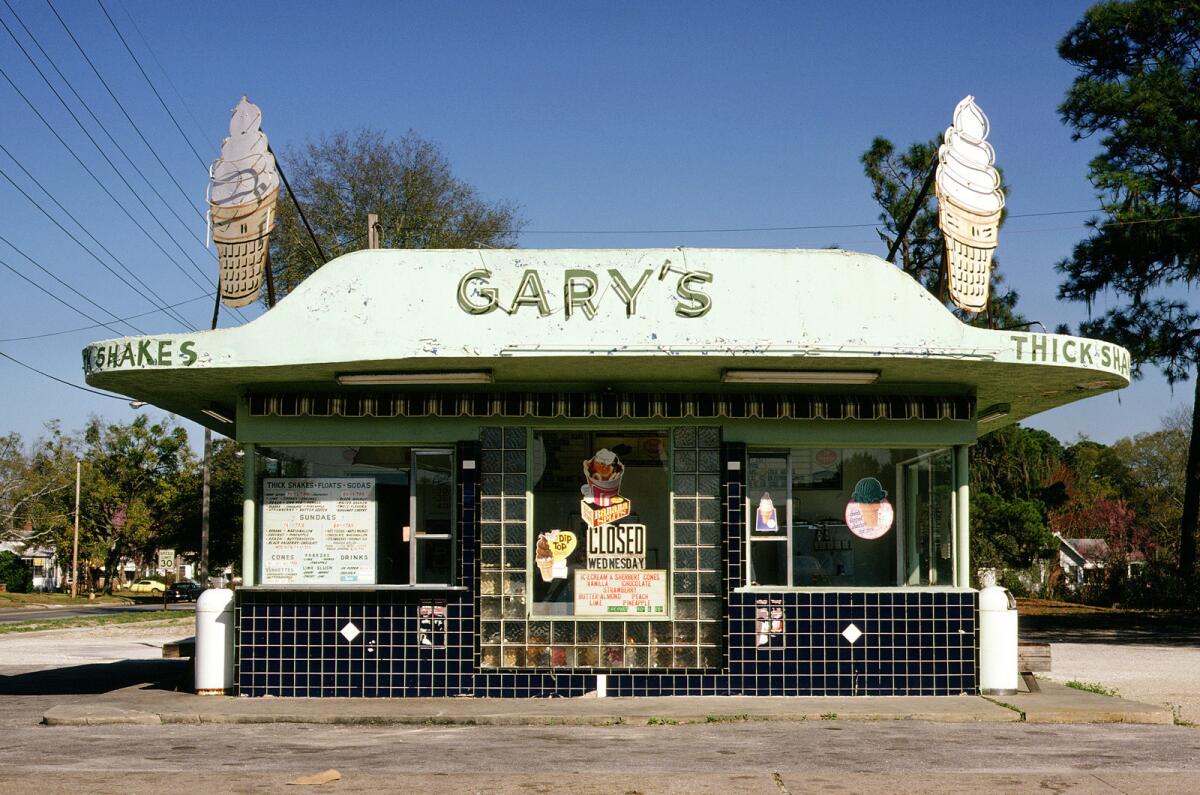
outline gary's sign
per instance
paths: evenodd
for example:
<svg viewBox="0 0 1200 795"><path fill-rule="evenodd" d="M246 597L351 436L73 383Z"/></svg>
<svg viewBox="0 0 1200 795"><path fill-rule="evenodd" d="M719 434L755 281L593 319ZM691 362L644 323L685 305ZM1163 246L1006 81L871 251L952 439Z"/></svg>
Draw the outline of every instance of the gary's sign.
<svg viewBox="0 0 1200 795"><path fill-rule="evenodd" d="M459 308L470 315L483 315L498 310L513 316L526 307L543 318L561 311L567 319L579 314L591 321L600 312L602 301L611 294L615 298L607 301L620 305L626 317L636 317L639 297L659 282L667 283L675 298L675 315L684 318L700 318L712 309L712 298L703 289L714 280L712 272L674 268L669 260L657 268L643 268L635 272L625 272L617 268L606 269L568 268L544 278L542 272L534 268L525 268L514 285L507 288L497 284L495 274L489 268L476 268L465 273L458 282L457 301Z"/></svg>

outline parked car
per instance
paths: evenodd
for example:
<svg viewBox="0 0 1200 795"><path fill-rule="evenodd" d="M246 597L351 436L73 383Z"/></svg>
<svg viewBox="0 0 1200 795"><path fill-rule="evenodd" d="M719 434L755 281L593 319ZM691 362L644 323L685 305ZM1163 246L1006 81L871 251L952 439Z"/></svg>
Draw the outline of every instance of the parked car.
<svg viewBox="0 0 1200 795"><path fill-rule="evenodd" d="M146 578L138 580L131 584L129 588L130 593L157 596L162 596L168 587L161 581Z"/></svg>
<svg viewBox="0 0 1200 795"><path fill-rule="evenodd" d="M166 594L169 601L196 601L205 588L195 581L189 580L182 580L170 586Z"/></svg>

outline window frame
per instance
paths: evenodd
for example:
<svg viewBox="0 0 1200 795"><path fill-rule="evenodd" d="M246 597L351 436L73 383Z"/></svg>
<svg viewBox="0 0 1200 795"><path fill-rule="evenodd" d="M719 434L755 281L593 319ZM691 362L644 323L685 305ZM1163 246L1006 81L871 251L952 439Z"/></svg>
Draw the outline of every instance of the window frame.
<svg viewBox="0 0 1200 795"><path fill-rule="evenodd" d="M526 591L525 621L598 621L602 622L633 621L674 622L675 591L674 586L675 514L674 467L674 425L633 426L607 426L594 423L580 425L527 425L526 456L526 569L525 573ZM534 612L533 577L537 574L533 552L536 536L536 499L533 466L535 441L538 434L547 432L570 433L599 433L619 435L625 432L652 432L664 434L667 456L663 463L668 485L666 496L668 503L668 543L666 573L666 604L664 613L653 615L631 614L577 615L573 612L569 615L538 614Z"/></svg>
<svg viewBox="0 0 1200 795"><path fill-rule="evenodd" d="M393 442L357 445L349 443L255 442L253 461L246 462L246 466L254 466L255 538L255 585L245 587L258 590L297 591L379 591L390 590L463 591L468 589L461 582L458 553L460 546L460 512L462 508L459 492L460 478L458 467L457 443L453 441L438 443ZM263 451L322 449L343 449L350 447L397 448L408 450L407 467L392 472L406 472L409 477L409 523L410 531L408 581L404 583L281 583L263 584L262 579L265 564L262 491L264 478L279 478L287 476L266 474L262 459L271 457ZM415 573L417 535L413 527L415 488L415 464L417 452L448 454L450 461L451 533L426 536L432 540L450 540L450 583L417 583ZM378 517L376 513L375 578L379 577L379 549L380 541Z"/></svg>
<svg viewBox="0 0 1200 795"><path fill-rule="evenodd" d="M962 590L958 585L958 557L961 535L958 523L958 489L950 488L948 507L951 531L951 575L949 583L933 585L906 583L907 527L904 519L906 467L941 454L949 454L951 483L958 482L956 445L948 444L932 447L916 444L866 445L859 443L849 445L823 443L814 444L746 446L746 486L744 490L741 537L745 546L738 586L732 588L733 592L844 591L896 591L920 589L929 590ZM793 542L793 451L805 449L816 449L835 446L840 450L911 450L916 454L893 465L896 473L896 525L895 585L808 586L794 586ZM754 497L749 488L750 459L757 454L786 454L788 475L786 507L787 535L787 585L751 585L753 572L752 542L780 543L777 539L755 538L751 530L755 508Z"/></svg>

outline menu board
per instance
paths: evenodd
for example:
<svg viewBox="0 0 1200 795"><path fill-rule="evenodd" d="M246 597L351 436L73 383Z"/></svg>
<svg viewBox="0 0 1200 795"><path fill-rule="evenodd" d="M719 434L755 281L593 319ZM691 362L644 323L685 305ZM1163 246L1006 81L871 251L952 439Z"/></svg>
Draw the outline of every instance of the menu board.
<svg viewBox="0 0 1200 795"><path fill-rule="evenodd" d="M574 591L575 616L629 615L662 616L666 614L667 592L667 572L663 570L583 570L575 570Z"/></svg>
<svg viewBox="0 0 1200 795"><path fill-rule="evenodd" d="M375 584L376 519L375 482L373 478L265 478L263 483L262 534L262 584Z"/></svg>

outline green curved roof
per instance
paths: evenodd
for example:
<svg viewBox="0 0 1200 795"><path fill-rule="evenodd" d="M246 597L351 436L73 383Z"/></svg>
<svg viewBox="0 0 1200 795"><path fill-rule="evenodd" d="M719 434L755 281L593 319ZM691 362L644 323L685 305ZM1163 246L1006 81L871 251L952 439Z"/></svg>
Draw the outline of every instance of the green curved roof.
<svg viewBox="0 0 1200 795"><path fill-rule="evenodd" d="M1008 422L1129 384L1129 353L1112 343L1063 335L981 329L965 325L900 269L872 255L833 250L681 249L517 250L369 250L345 255L324 266L263 316L235 329L102 340L83 349L86 382L155 405L223 431L201 409L218 405L230 412L246 389L335 389L337 374L490 369L497 389L641 388L715 391L737 387L721 383L725 370L876 371L880 379L871 386L835 388L842 392L973 395L980 407L1009 404Z"/></svg>

